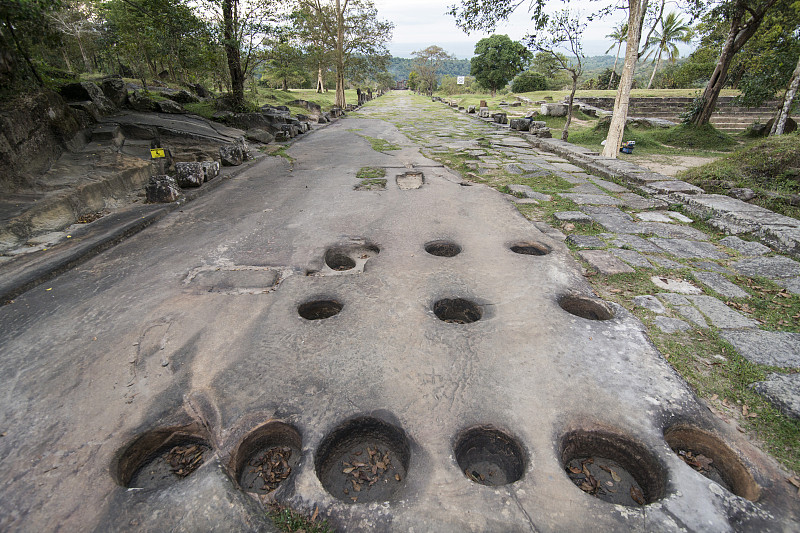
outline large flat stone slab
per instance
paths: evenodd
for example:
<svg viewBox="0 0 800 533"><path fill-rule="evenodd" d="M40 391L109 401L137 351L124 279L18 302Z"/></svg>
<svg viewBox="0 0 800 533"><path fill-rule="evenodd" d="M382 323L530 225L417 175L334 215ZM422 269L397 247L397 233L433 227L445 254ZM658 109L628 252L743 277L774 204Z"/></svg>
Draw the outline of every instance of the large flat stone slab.
<svg viewBox="0 0 800 533"><path fill-rule="evenodd" d="M658 237L654 237L649 239L654 244L665 251L676 257L687 259L699 258L706 259L725 259L727 256L716 248L713 244L705 242L700 242L681 238L673 239L667 239Z"/></svg>
<svg viewBox="0 0 800 533"><path fill-rule="evenodd" d="M756 257L735 262L731 265L734 270L742 274L749 276L761 276L774 279L800 277L800 262L798 262L786 257Z"/></svg>
<svg viewBox="0 0 800 533"><path fill-rule="evenodd" d="M760 330L723 330L720 335L727 341L734 346L738 353L753 363L772 366L783 367L800 368L800 334L789 332L776 332Z"/></svg>
<svg viewBox="0 0 800 533"><path fill-rule="evenodd" d="M570 193L558 193L563 197L570 200L579 205L618 205L622 203L621 200L605 194L592 194Z"/></svg>
<svg viewBox="0 0 800 533"><path fill-rule="evenodd" d="M768 375L768 380L761 382L757 382L751 385L754 390L766 398L770 403L787 416L796 419L800 419L800 373L789 375L774 373Z"/></svg>
<svg viewBox="0 0 800 533"><path fill-rule="evenodd" d="M714 291L728 298L746 298L750 296L749 294L717 272L711 272L699 271L693 273L694 277L699 281Z"/></svg>
<svg viewBox="0 0 800 533"><path fill-rule="evenodd" d="M760 243L751 241L747 241L735 236L729 236L720 240L719 242L724 245L735 250L741 254L747 256L762 256L771 252L772 250L768 247Z"/></svg>
<svg viewBox="0 0 800 533"><path fill-rule="evenodd" d="M722 329L745 328L757 328L760 323L743 315L737 311L729 307L721 301L711 296L703 295L691 295L686 297L711 321L712 325Z"/></svg>
<svg viewBox="0 0 800 533"><path fill-rule="evenodd" d="M610 250L612 254L634 267L647 268L653 268L653 265L648 261L646 257L634 250L620 249L614 249Z"/></svg>
<svg viewBox="0 0 800 533"><path fill-rule="evenodd" d="M606 275L610 275L622 273L631 273L635 270L608 252L601 250L585 250L579 252L580 257L584 259L587 263L601 274Z"/></svg>

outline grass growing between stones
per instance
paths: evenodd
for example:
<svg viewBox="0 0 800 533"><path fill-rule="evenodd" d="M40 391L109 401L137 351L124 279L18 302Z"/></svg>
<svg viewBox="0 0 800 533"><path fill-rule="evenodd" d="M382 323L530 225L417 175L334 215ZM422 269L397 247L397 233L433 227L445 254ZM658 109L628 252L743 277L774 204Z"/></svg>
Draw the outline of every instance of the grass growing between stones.
<svg viewBox="0 0 800 533"><path fill-rule="evenodd" d="M360 135L364 138L369 142L373 150L379 152L383 152L395 150L399 150L402 148L400 146L392 143L383 139L362 135Z"/></svg>
<svg viewBox="0 0 800 533"><path fill-rule="evenodd" d="M786 467L796 473L800 472L800 421L788 418L750 388L753 383L765 380L768 372L789 373L787 369L754 364L741 356L726 342L722 340L714 327L704 330L696 327L686 332L665 334L655 325L654 320L657 315L651 311L633 306L632 301L633 296L662 292L649 280L653 275L675 278L674 271L660 269L636 269L635 273L608 276L590 275L589 281L603 298L616 302L634 313L648 328L649 336L659 351L700 397L705 400L713 411L725 421L735 421L743 431L748 432L763 443L763 447ZM668 311L667 316L682 318L677 312ZM751 299L747 301L754 307L761 305ZM763 288L773 291L776 287L768 287L765 280Z"/></svg>
<svg viewBox="0 0 800 533"><path fill-rule="evenodd" d="M286 152L291 146L284 146L279 149L273 151L268 155L277 157L281 157L285 159L290 163L294 163L295 159Z"/></svg>
<svg viewBox="0 0 800 533"><path fill-rule="evenodd" d="M336 531L328 525L327 520L318 520L316 514L309 516L285 507L276 505L272 505L267 514L279 530L288 533L333 533Z"/></svg>
<svg viewBox="0 0 800 533"><path fill-rule="evenodd" d="M364 180L371 179L382 178L386 176L386 171L384 168L370 167L363 167L357 172L356 177L358 179Z"/></svg>

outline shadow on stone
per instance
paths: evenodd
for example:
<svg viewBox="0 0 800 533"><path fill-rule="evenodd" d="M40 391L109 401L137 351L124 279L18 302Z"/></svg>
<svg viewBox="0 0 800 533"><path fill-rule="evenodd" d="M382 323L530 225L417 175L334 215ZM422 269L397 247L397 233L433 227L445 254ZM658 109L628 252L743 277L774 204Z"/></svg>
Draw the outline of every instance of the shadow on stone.
<svg viewBox="0 0 800 533"><path fill-rule="evenodd" d="M462 250L461 246L451 241L443 240L437 240L426 243L425 250L429 254L440 257L453 257L459 254Z"/></svg>
<svg viewBox="0 0 800 533"><path fill-rule="evenodd" d="M517 439L503 431L489 426L480 426L465 430L459 435L454 448L455 457L461 471L473 482L489 486L499 486L513 483L522 478L526 467L526 454Z"/></svg>
<svg viewBox="0 0 800 533"><path fill-rule="evenodd" d="M295 428L283 422L271 421L251 431L241 442L233 453L230 466L236 480L242 490L260 494L268 493L274 490L291 475L301 458L302 440L301 436Z"/></svg>
<svg viewBox="0 0 800 533"><path fill-rule="evenodd" d="M560 307L571 314L585 319L602 321L609 320L614 318L614 314L608 306L603 302L599 300L584 296L571 294L562 296L559 300Z"/></svg>
<svg viewBox="0 0 800 533"><path fill-rule="evenodd" d="M664 436L671 449L686 463L696 471L719 484L730 492L751 501L758 501L761 492L760 488L737 455L715 435L687 425L678 425L669 428L664 432Z"/></svg>
<svg viewBox="0 0 800 533"><path fill-rule="evenodd" d="M481 319L483 314L480 306L468 300L458 298L453 299L443 299L436 302L433 307L434 314L441 320L449 323L464 324L475 322Z"/></svg>
<svg viewBox="0 0 800 533"><path fill-rule="evenodd" d="M303 318L309 320L320 320L329 318L335 316L343 309L344 305L338 301L332 300L315 300L301 304L298 308L298 314Z"/></svg>

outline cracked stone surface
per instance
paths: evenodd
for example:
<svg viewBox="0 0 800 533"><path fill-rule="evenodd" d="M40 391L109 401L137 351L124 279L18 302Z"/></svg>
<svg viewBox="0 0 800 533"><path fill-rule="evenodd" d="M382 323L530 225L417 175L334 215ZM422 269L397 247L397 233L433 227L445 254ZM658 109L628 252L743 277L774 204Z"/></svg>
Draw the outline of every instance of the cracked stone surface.
<svg viewBox="0 0 800 533"><path fill-rule="evenodd" d="M688 295L687 297L710 322L716 327L724 329L737 328L758 328L758 322L752 319L746 317L737 311L729 307L719 300L713 297L704 295Z"/></svg>
<svg viewBox="0 0 800 533"><path fill-rule="evenodd" d="M768 375L766 381L754 383L752 387L755 391L762 395L779 410L788 416L795 419L800 419L800 374L793 374L789 375L773 373Z"/></svg>
<svg viewBox="0 0 800 533"><path fill-rule="evenodd" d="M564 294L594 297L560 230L525 219L505 196L483 185L461 186L462 178L421 155L419 148L482 151L498 170L514 162L525 172L549 168L587 182L575 166L531 148L526 139L444 106L396 91L288 148L294 166L277 157L265 159L205 197L0 309L4 334L0 339L4 437L0 441L0 487L3 498L0 529L127 531L131 529L269 531L259 500L242 494L230 469L237 448L249 432L269 421L285 421L301 434L300 460L290 478L272 496L276 502L327 518L338 531L626 531L645 527L649 531L785 531L797 529L798 517L780 469L736 431L711 414L648 339L645 326L621 306L610 303L613 319L589 320L565 311ZM341 501L325 490L314 466L324 438L347 420L368 415L400 428L409 439L410 465L398 497L372 504ZM612 506L583 493L569 480L560 461L561 438L573 430L608 431L641 444L663 470L664 493L644 508ZM146 432L161 427L202 432L212 446L209 458L194 474L164 490L124 489L114 473L122 452ZM740 498L687 468L668 448L663 435L672 420L686 420L718 435L743 457L758 484L770 487L756 503ZM454 461L453 440L466 428L488 424L517 438L527 457L520 480L510 485L486 488L471 481ZM352 178L360 167L425 168L425 185L419 190L401 192L391 180L384 192L354 191ZM325 271L326 251L355 243L373 243L381 249L353 273ZM434 302L452 298L471 299L483 312L480 320L469 324L447 323L433 313ZM297 315L301 303L328 298L343 304L338 315L310 321ZM578 255L607 273L634 269L606 250L583 250ZM464 249L453 259L426 254L425 242L452 239ZM551 253L541 256L514 254L509 243L531 241L546 245ZM398 144L402 149L380 154L350 128ZM679 311L715 306L661 294L656 297ZM213 285L229 282L231 290L216 292L188 274L213 271ZM252 293L261 288L257 269L280 274L271 290ZM584 207L604 210L636 232L644 227L606 206ZM256 269L238 277L225 274L241 267ZM660 323L682 332L681 319Z"/></svg>
<svg viewBox="0 0 800 533"><path fill-rule="evenodd" d="M722 337L733 345L742 356L755 363L766 365L782 367L800 367L800 334L788 332L778 332L759 330L730 330L721 332Z"/></svg>
<svg viewBox="0 0 800 533"><path fill-rule="evenodd" d="M746 298L750 296L749 294L717 272L708 272L698 271L693 274L695 278L708 287L723 296L731 298Z"/></svg>

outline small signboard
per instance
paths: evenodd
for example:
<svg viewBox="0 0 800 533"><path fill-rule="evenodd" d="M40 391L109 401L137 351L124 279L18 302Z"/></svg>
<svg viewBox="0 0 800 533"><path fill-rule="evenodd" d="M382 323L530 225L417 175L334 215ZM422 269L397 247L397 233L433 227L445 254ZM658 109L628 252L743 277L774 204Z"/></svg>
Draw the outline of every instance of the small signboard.
<svg viewBox="0 0 800 533"><path fill-rule="evenodd" d="M457 84L460 85L464 85L465 83L465 76L458 76L457 79Z"/></svg>
<svg viewBox="0 0 800 533"><path fill-rule="evenodd" d="M157 149L152 149L150 150L151 154L151 158L155 159L156 158L162 158L166 157L165 152L165 150L161 148L155 148Z"/></svg>

